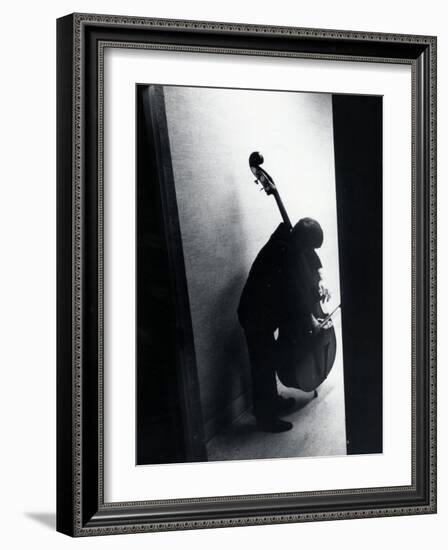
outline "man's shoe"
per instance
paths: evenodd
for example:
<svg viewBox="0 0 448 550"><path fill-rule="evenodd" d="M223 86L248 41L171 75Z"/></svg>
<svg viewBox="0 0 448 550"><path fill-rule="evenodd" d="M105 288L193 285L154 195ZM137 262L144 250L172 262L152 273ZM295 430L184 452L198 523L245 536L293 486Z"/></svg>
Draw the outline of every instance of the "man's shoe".
<svg viewBox="0 0 448 550"><path fill-rule="evenodd" d="M257 420L257 427L262 431L272 433L279 433L291 430L293 426L292 422L285 421L278 418L274 418L267 420Z"/></svg>
<svg viewBox="0 0 448 550"><path fill-rule="evenodd" d="M279 414L285 413L293 408L296 402L294 398L293 397L285 398L281 396L278 396L276 403L276 412Z"/></svg>

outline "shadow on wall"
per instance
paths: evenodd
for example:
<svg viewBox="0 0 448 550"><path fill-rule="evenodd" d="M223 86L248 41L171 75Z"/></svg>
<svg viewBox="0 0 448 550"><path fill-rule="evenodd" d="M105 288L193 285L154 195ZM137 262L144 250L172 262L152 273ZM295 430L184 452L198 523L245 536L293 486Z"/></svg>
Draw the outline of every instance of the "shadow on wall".
<svg viewBox="0 0 448 550"><path fill-rule="evenodd" d="M210 313L210 322L213 327L209 332L210 357L209 370L209 376L204 380L200 391L205 392L203 403L204 410L208 412L208 420L205 424L205 435L207 441L219 431L222 427L231 422L250 406L250 371L244 334L238 321L236 310L240 294L245 282L246 274L242 272L229 281L227 285L221 289L216 298L215 306ZM227 308L230 312L234 311L234 317L221 322L219 327L215 315Z"/></svg>
<svg viewBox="0 0 448 550"><path fill-rule="evenodd" d="M208 440L227 424L231 422L250 406L250 370L244 334L238 320L237 311L240 298L249 270L245 244L247 237L237 191L233 194L231 190L247 183L231 176L227 181L229 197L223 201L228 205L214 213L214 231L210 232L206 230L207 225L199 224L197 238L200 245L193 257L199 260L189 287L193 289L192 312L204 423L206 441Z"/></svg>

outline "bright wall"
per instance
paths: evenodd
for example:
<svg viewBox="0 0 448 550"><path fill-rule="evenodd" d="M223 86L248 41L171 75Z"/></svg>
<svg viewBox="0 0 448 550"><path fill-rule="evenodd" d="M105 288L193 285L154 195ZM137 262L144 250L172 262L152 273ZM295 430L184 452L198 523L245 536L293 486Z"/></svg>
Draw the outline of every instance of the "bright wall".
<svg viewBox="0 0 448 550"><path fill-rule="evenodd" d="M248 358L244 338L236 313L241 293L253 260L282 220L273 196L269 197L256 186L248 164L249 154L256 149L265 156L264 166L275 180L293 225L304 216L316 218L323 227L325 238L319 253L328 277L328 284L333 292L336 306L339 293L337 226L331 94L323 94L182 87L164 87L172 160L187 276L204 419L208 436L212 435L223 421L236 416L246 407L250 385ZM338 409L326 411L332 416L337 415L344 426L344 412ZM344 392L341 384L335 391Z"/></svg>

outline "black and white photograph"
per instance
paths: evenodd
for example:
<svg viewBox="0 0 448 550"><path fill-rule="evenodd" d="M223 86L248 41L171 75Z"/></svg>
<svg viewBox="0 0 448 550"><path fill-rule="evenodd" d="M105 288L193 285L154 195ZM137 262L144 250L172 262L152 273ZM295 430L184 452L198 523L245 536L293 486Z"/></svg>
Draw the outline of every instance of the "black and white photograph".
<svg viewBox="0 0 448 550"><path fill-rule="evenodd" d="M448 39L445 4L439 0L415 3L380 0L365 5L355 0L308 2L133 0L33 2L6 2L4 10L1 103L2 153L2 311L1 486L2 547L8 550L172 550L270 550L280 547L319 550L387 550L397 542L404 550L438 550L446 536L448 516L448 432L443 423L448 416L447 321L443 283L448 277L448 218L443 209L448 206L448 107Z"/></svg>
<svg viewBox="0 0 448 550"><path fill-rule="evenodd" d="M182 86L140 83L136 87L136 465L216 461L337 456L383 453L383 388L382 333L383 222L382 199L383 101L382 96L310 92Z"/></svg>

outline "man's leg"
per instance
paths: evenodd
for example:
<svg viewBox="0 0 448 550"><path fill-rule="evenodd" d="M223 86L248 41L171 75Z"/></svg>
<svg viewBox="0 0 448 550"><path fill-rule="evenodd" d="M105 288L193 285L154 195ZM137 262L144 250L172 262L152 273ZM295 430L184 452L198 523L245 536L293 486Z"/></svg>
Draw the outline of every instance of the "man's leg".
<svg viewBox="0 0 448 550"><path fill-rule="evenodd" d="M268 331L245 331L251 366L253 409L253 413L257 421L257 425L264 431L275 432L286 431L292 428L292 424L279 419L278 414L279 395L278 394L275 372L274 351L274 338L272 333Z"/></svg>

